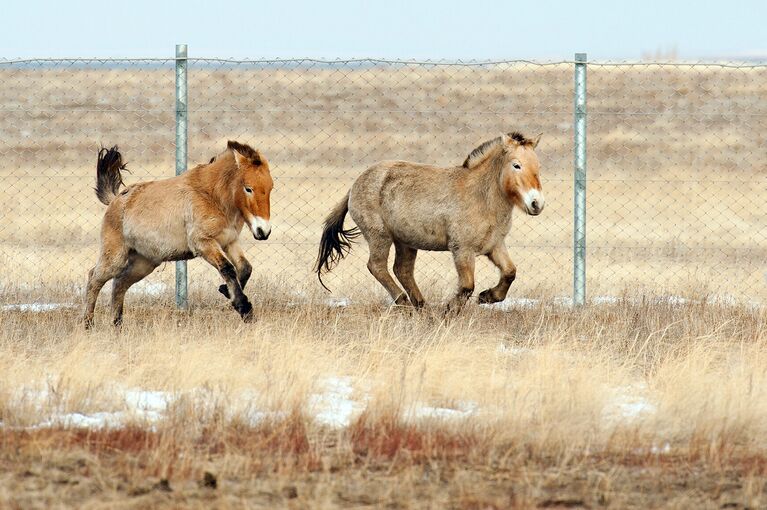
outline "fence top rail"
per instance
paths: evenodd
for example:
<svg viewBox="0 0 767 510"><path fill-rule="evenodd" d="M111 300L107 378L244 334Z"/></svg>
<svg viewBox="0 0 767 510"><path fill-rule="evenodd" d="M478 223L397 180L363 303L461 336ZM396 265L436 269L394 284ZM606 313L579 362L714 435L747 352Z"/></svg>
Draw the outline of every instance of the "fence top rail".
<svg viewBox="0 0 767 510"><path fill-rule="evenodd" d="M708 60L686 61L646 61L628 60L622 61L598 60L576 61L571 59L559 60L509 59L481 60L415 59L348 58L344 59L304 58L260 58L248 59L205 57L195 57L191 58L177 57L98 58L94 57L52 58L42 57L40 58L0 58L0 66L8 66L41 63L45 64L68 63L101 64L118 63L171 63L178 59L182 59L192 63L232 65L281 65L285 64L302 65L411 65L469 67L512 65L552 66L582 64L601 67L647 67L651 66L672 67L711 67L745 69L752 68L767 68L767 61Z"/></svg>

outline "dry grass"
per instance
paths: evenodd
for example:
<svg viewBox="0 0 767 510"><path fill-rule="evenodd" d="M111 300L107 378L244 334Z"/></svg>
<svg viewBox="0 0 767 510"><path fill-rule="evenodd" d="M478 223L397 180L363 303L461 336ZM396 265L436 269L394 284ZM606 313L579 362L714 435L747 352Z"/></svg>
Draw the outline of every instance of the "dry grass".
<svg viewBox="0 0 767 510"><path fill-rule="evenodd" d="M767 402L767 313L764 309L706 304L673 305L650 298L573 310L550 302L506 312L469 305L460 316L446 319L440 306L415 314L362 299L344 308L326 307L316 295L298 307L294 297L275 290L257 299L258 322L245 326L222 302L204 301L189 316L165 307L131 306L121 333L113 332L103 309L94 332L82 332L75 309L42 313L0 312L0 418L3 422L0 491L3 506L94 505L225 507L404 507L504 508L604 506L616 508L758 506L765 505ZM49 417L52 411L90 413L121 408L114 386L170 391L175 395L164 418L149 429L141 423L117 430L28 429ZM354 389L351 399L362 403L349 428L327 428L314 420L310 401L329 377L347 377ZM417 418L425 406L458 412L469 404L475 411L455 419ZM33 394L37 382L49 388L42 406L20 396ZM252 410L275 412L255 424L248 419ZM215 476L218 488L204 487L205 471Z"/></svg>

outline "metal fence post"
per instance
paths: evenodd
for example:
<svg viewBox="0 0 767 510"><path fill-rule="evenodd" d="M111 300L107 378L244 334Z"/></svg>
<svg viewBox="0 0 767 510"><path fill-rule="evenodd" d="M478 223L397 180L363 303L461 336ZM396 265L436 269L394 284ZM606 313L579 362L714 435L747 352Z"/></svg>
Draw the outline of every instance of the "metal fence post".
<svg viewBox="0 0 767 510"><path fill-rule="evenodd" d="M187 122L188 118L187 87L187 44L176 44L175 70L176 76L175 84L176 90L176 122L175 143L176 147L175 160L176 165L175 170L177 176L185 171L187 166ZM188 309L187 261L176 261L176 301L177 307L184 310Z"/></svg>
<svg viewBox="0 0 767 510"><path fill-rule="evenodd" d="M587 167L586 152L586 134L587 130L586 107L587 88L586 81L587 53L575 53L575 59L574 78L575 82L574 89L574 226L573 265L573 303L579 306L585 304L586 288L586 171Z"/></svg>

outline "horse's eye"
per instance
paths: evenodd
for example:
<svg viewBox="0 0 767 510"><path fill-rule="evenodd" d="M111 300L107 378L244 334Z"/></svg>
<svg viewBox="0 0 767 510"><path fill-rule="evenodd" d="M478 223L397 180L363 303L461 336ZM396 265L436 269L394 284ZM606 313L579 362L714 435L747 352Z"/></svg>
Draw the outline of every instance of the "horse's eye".
<svg viewBox="0 0 767 510"><path fill-rule="evenodd" d="M516 170L521 170L521 166L517 163L514 163L513 166Z"/></svg>
<svg viewBox="0 0 767 510"><path fill-rule="evenodd" d="M249 187L246 187L244 188L247 193L251 194L253 190Z"/></svg>

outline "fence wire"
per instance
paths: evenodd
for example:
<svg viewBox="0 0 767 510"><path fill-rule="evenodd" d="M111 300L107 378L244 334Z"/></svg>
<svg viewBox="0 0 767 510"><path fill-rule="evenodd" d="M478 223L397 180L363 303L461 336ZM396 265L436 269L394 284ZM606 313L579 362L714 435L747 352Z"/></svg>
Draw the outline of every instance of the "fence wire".
<svg viewBox="0 0 767 510"><path fill-rule="evenodd" d="M275 184L272 200L273 235L264 243L242 236L256 279L248 294L258 293L258 285L276 281L300 294L319 289L312 271L323 219L362 171L381 159L404 159L446 166L457 165L480 143L510 129L543 136L538 150L547 209L538 218L516 213L507 243L519 272L511 293L517 296L543 292L568 297L572 291L573 173L573 62L485 62L262 60L188 59L189 167L207 161L233 139L258 147L270 161ZM695 293L763 301L767 298L767 149L762 140L767 127L767 66L728 64L629 64L588 63L587 290L589 297L638 291L675 294ZM0 61L0 162L2 218L0 225L0 301L58 295L74 300L98 254L99 227L104 209L92 193L97 147L118 144L128 163L127 183L174 175L175 59L65 60ZM367 252L363 241L325 281L339 296L361 291L384 295L365 267ZM451 257L444 253L421 253L416 275L428 298L441 300L454 288L455 278ZM215 292L219 276L201 260L189 264L190 296ZM135 289L173 299L173 264L165 264ZM478 262L477 290L495 284L496 274L489 262Z"/></svg>

